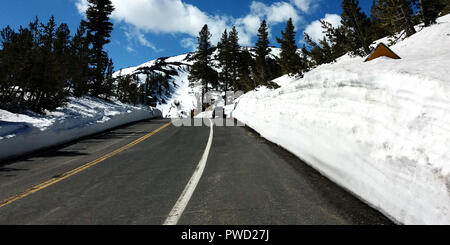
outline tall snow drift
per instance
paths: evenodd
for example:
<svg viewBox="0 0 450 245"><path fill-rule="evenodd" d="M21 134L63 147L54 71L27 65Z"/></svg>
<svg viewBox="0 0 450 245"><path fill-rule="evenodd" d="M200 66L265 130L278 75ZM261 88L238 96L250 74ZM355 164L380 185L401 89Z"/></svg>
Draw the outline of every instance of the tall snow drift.
<svg viewBox="0 0 450 245"><path fill-rule="evenodd" d="M0 109L0 161L13 157L18 156L38 150L68 142L82 137L97 133L132 122L158 117L162 116L160 111L150 108L146 109L123 104L119 102L113 103L90 97L83 98L71 98L67 105L53 112L49 112L46 116L30 114L28 115L11 113Z"/></svg>
<svg viewBox="0 0 450 245"><path fill-rule="evenodd" d="M365 63L363 58L342 57L336 63L323 65L309 72L301 80L284 77L276 81L283 86L276 90L261 89L247 94L240 98L233 115L271 141L282 146L304 160L323 174L396 221L405 224L450 224L450 26L450 14L439 19L439 23L423 30L391 47L402 59L381 58Z"/></svg>

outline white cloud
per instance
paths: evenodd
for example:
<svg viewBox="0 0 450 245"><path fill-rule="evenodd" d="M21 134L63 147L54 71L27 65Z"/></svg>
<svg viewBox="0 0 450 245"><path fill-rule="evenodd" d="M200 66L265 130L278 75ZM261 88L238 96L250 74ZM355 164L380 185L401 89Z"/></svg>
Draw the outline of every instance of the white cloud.
<svg viewBox="0 0 450 245"><path fill-rule="evenodd" d="M196 50L198 45L195 39L196 38L185 38L181 40L180 43L182 46L183 47L189 50L190 51L194 51Z"/></svg>
<svg viewBox="0 0 450 245"><path fill-rule="evenodd" d="M295 25L303 21L303 19L298 13L294 6L286 2L276 2L270 5L257 1L253 1L250 6L250 13L246 16L235 20L234 24L237 28L240 34L240 41L242 45L252 45L252 37L256 36L261 23L264 18L266 20L269 27L269 34L270 32L270 27L274 25L287 22L291 17Z"/></svg>
<svg viewBox="0 0 450 245"><path fill-rule="evenodd" d="M306 6L310 6L310 0L298 0L289 2L283 1L276 2L269 5L258 1L252 1L250 8L250 14L240 18L224 15L211 15L202 11L194 5L185 3L181 0L112 0L115 10L111 16L114 21L123 23L139 32L132 36L136 38L141 45L155 49L154 45L145 39L144 33L169 34L186 34L194 39L197 36L204 24L208 24L212 36L211 43L217 43L225 29L231 29L232 26L236 26L239 32L240 42L241 45L252 45L252 37L255 37L262 19L266 19L269 26L285 22L291 17L295 24L304 21L294 6L304 6L299 8L303 11ZM76 5L80 13L84 13L88 6L87 0L77 0ZM183 47L192 48L193 43L192 40L184 39L179 42ZM308 5L297 5L303 1Z"/></svg>
<svg viewBox="0 0 450 245"><path fill-rule="evenodd" d="M240 43L243 45L249 46L251 45L252 37L256 35L260 26L262 21L261 17L253 15L247 15L246 17L240 18L235 21L235 25L239 33Z"/></svg>
<svg viewBox="0 0 450 245"><path fill-rule="evenodd" d="M124 32L129 42L129 44L127 47L127 51L134 50L130 44L131 43L134 41L145 47L151 48L152 49L156 52L161 52L162 50L157 48L154 44L147 40L144 34L137 29L128 29L130 30L125 30Z"/></svg>
<svg viewBox="0 0 450 245"><path fill-rule="evenodd" d="M319 20L316 20L306 27L305 32L309 34L312 40L317 42L325 37L325 34L323 33L324 29L323 29ZM339 27L341 24L341 18L339 15L333 14L326 14L324 18L320 20L323 20L330 23L333 27Z"/></svg>
<svg viewBox="0 0 450 245"><path fill-rule="evenodd" d="M126 48L127 52L132 53L136 51L132 48L132 47L128 45L127 47L126 45Z"/></svg>
<svg viewBox="0 0 450 245"><path fill-rule="evenodd" d="M318 3L321 0L291 0L291 3L301 10L302 11L306 13L307 13L315 7L316 7Z"/></svg>
<svg viewBox="0 0 450 245"><path fill-rule="evenodd" d="M277 24L280 23L285 22L290 18L292 18L294 23L298 22L302 19L298 14L296 9L290 4L286 2L276 2L269 6L261 2L253 1L250 7L251 13L250 11L250 16L257 16L261 18L266 18L269 25Z"/></svg>
<svg viewBox="0 0 450 245"><path fill-rule="evenodd" d="M181 0L135 0L131 1L127 0L112 0L116 10L112 13L112 18L117 21L127 23L144 32L163 33L176 33L187 34L193 36L197 36L204 24L208 24L210 30L213 35L213 40L218 41L218 34L227 27L227 21L226 17L216 16L210 16L203 12L193 5L183 3Z"/></svg>
<svg viewBox="0 0 450 245"><path fill-rule="evenodd" d="M89 4L87 0L78 0L75 4L78 10L78 12L84 14L88 8L89 6Z"/></svg>

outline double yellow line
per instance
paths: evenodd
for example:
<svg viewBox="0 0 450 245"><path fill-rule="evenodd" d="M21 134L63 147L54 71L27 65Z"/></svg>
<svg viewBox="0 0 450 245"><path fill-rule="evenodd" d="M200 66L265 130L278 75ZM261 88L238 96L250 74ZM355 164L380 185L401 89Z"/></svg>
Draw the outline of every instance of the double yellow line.
<svg viewBox="0 0 450 245"><path fill-rule="evenodd" d="M21 193L7 199L3 201L0 201L0 208L4 207L14 202L24 198L30 195L46 188L64 180L91 167L96 165L124 151L138 144L152 136L171 125L174 122L170 122L150 133L120 148L97 159L91 162L85 164L77 168L58 176L51 179L33 187Z"/></svg>

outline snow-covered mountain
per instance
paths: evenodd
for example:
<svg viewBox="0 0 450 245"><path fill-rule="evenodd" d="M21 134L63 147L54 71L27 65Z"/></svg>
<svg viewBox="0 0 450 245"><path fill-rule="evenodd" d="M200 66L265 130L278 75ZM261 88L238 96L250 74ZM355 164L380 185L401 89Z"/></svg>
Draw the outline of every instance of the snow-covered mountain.
<svg viewBox="0 0 450 245"><path fill-rule="evenodd" d="M134 76L139 84L142 85L146 82L147 76L158 74L162 76L162 79L166 82L168 86L164 86L163 81L158 84L159 88L155 89L154 93L149 95L153 100L156 105L156 107L162 111L164 117L180 117L187 116L190 110L196 108L195 92L197 92L197 88L190 88L188 78L190 66L192 65L191 57L191 53L180 55L180 56L159 58L155 60L150 61L138 66L122 69L114 74L115 77L130 75Z"/></svg>
<svg viewBox="0 0 450 245"><path fill-rule="evenodd" d="M450 224L450 117L450 15L438 18L438 24L425 28L418 28L418 33L397 43L390 48L403 59L380 58L366 63L364 58L342 57L332 64L325 64L307 73L300 79L284 77L275 80L282 88L271 90L262 88L240 97L233 115L271 141L282 146L298 156L329 178L396 221L406 224Z"/></svg>
<svg viewBox="0 0 450 245"><path fill-rule="evenodd" d="M190 67L192 66L193 62L192 57L194 53L186 53L179 56L158 58L158 59L149 61L136 67L131 67L119 70L113 75L116 77L131 75L135 77L141 85L145 83L147 77L156 74L162 75L168 83L169 86L165 87L161 82L159 90L150 95L154 100L156 107L162 111L164 117L170 118L187 117L192 109L195 109L197 105L197 99L196 94L201 94L201 87L190 87L188 79ZM278 58L281 51L279 48L272 47L270 56L273 58ZM219 63L215 59L217 53L217 49L212 55L214 64ZM250 50L250 54L254 55L254 51Z"/></svg>

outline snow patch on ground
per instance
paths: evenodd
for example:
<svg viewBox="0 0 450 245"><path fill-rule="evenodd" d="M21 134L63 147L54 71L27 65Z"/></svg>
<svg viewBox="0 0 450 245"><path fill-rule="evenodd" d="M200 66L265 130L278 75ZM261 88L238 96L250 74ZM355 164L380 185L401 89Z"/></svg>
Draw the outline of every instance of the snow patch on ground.
<svg viewBox="0 0 450 245"><path fill-rule="evenodd" d="M38 115L30 112L26 115L12 113L4 110L0 110L0 161L9 158L22 155L28 153L44 148L61 144L86 136L101 132L122 125L133 122L163 116L159 110L150 108L145 109L117 102L107 102L99 99L88 97L82 98L71 98L67 105L53 112L47 112L46 115Z"/></svg>
<svg viewBox="0 0 450 245"><path fill-rule="evenodd" d="M274 90L263 88L245 95L238 100L233 116L254 129L267 139L282 146L298 156L329 178L396 221L405 224L450 224L450 150L450 79L449 75L450 61L450 15L439 18L439 24L424 29L415 35L397 43L391 49L403 58L399 60L381 58L364 64L364 58L351 58L345 55L335 63L323 65L309 72L301 79L282 77L276 81L282 88Z"/></svg>

